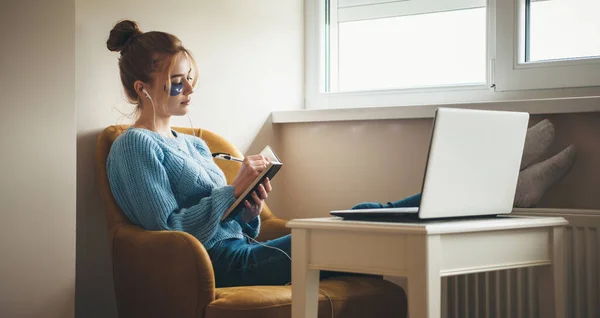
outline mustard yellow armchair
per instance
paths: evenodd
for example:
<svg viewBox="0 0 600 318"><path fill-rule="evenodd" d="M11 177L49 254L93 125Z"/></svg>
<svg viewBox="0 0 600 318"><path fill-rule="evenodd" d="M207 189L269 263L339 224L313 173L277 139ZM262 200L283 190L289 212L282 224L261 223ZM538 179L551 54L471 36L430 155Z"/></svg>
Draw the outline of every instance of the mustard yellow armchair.
<svg viewBox="0 0 600 318"><path fill-rule="evenodd" d="M175 231L148 231L130 223L117 204L110 190L106 169L106 161L111 145L129 126L120 125L107 127L98 137L96 151L97 166L102 197L105 205L116 299L119 317L220 318L232 317L257 318L262 317L287 318L291 316L291 286L257 286L216 288L211 260L201 242L188 233ZM372 277L337 277L322 281L320 287L331 297L335 318L373 317L406 317L407 305L405 292L399 287L380 278ZM261 214L261 233L257 240L265 241L291 233L285 226L286 221L275 217L266 204ZM195 129L196 136L205 140L212 152L226 152L236 156L243 156L233 145L221 137L207 130ZM230 162L217 162L231 184L241 164ZM332 310L329 300L322 293L319 297L319 318L331 318ZM193 130L186 128L173 128L179 132L191 134Z"/></svg>

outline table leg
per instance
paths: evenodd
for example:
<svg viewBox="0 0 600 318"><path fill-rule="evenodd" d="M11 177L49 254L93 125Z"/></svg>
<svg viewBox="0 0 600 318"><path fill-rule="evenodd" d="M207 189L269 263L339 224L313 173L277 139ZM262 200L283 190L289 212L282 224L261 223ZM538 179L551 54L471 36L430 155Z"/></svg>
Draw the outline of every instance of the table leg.
<svg viewBox="0 0 600 318"><path fill-rule="evenodd" d="M411 264L410 273L408 279L408 318L437 318L441 317L441 302L440 249L441 245L439 236L416 236L410 246L415 247L412 253L407 253L411 258Z"/></svg>
<svg viewBox="0 0 600 318"><path fill-rule="evenodd" d="M551 241L549 242L552 253L552 264L549 266L543 266L538 269L538 290L539 300L538 302L540 317L566 318L565 295L566 268L564 252L563 227L555 227L552 231Z"/></svg>
<svg viewBox="0 0 600 318"><path fill-rule="evenodd" d="M319 270L311 270L308 266L308 231L303 229L292 229L292 309L292 318L317 318L318 312Z"/></svg>

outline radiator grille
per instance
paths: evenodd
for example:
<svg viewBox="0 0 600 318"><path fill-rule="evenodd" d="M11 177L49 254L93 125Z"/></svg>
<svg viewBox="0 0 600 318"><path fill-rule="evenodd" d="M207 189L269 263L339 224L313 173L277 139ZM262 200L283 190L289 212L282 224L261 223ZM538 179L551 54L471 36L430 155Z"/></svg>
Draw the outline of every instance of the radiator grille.
<svg viewBox="0 0 600 318"><path fill-rule="evenodd" d="M442 313L447 318L539 318L538 303L537 272L535 268L524 268L483 273L463 275L444 278L442 282ZM566 286L566 297L567 318L595 318L600 317L600 237L599 233L600 223L600 210L570 210L526 209L514 213L520 215L551 216L562 216L571 223L566 228L564 234L567 277ZM548 307L553 304L543 304Z"/></svg>

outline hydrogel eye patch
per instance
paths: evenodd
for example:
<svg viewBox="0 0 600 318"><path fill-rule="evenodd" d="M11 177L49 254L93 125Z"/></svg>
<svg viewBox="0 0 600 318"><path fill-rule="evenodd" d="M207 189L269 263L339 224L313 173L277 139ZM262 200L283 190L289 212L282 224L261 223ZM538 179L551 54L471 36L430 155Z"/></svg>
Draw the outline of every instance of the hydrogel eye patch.
<svg viewBox="0 0 600 318"><path fill-rule="evenodd" d="M170 96L177 96L181 94L183 89L183 82L175 84L171 83Z"/></svg>
<svg viewBox="0 0 600 318"><path fill-rule="evenodd" d="M176 96L180 95L183 89L183 82L180 83L172 84L171 83L170 96ZM164 88L164 90L167 91L167 86L165 83Z"/></svg>

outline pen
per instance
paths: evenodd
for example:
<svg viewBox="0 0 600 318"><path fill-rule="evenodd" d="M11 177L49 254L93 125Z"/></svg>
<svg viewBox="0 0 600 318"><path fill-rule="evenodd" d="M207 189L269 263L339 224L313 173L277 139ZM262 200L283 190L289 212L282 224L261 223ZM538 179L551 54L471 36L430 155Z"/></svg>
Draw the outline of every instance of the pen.
<svg viewBox="0 0 600 318"><path fill-rule="evenodd" d="M225 160L240 162L243 162L243 159L238 158L234 157L229 154L225 153L212 153L212 156L215 158Z"/></svg>

